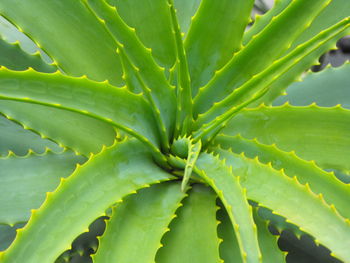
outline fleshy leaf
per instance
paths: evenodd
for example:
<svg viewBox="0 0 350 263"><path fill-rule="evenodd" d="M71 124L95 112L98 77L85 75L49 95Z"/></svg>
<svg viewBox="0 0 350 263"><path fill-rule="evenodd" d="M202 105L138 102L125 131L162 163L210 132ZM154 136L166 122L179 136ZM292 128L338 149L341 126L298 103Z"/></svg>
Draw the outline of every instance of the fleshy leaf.
<svg viewBox="0 0 350 263"><path fill-rule="evenodd" d="M115 262L134 263L141 263L154 261L159 246L163 235L168 229L168 227L177 209L181 204L181 200L187 195L181 191L178 183L169 182L152 186L149 188L140 190L137 194L129 196L120 204L113 208L113 213L110 220L107 223L106 229L100 241L98 251L93 257L95 263Z"/></svg>
<svg viewBox="0 0 350 263"><path fill-rule="evenodd" d="M24 102L40 104L56 108L69 110L90 116L98 119L120 128L139 139L160 155L158 148L154 145L158 145L157 131L155 130L154 121L150 107L144 99L140 95L136 95L123 88L117 88L106 82L95 82L85 78L75 78L62 75L58 72L51 74L39 73L31 70L20 72L11 71L3 68L0 72L0 93L1 99L10 100L15 100Z"/></svg>
<svg viewBox="0 0 350 263"><path fill-rule="evenodd" d="M225 158L228 164L232 165L234 174L241 177L241 185L247 189L247 195L249 199L258 203L271 209L276 213L288 218L288 221L300 226L301 230L310 234L315 237L316 243L320 243L328 247L336 257L343 260L347 260L350 256L349 246L350 244L350 221L341 217L333 205L328 205L324 200L322 196L314 194L307 185L300 184L296 177L290 178L284 174L283 169L280 171L273 169L271 165L265 165L259 162L257 158L255 160L246 158L243 154L239 155L223 150L219 150L221 158ZM317 214L317 220L314 219Z"/></svg>
<svg viewBox="0 0 350 263"><path fill-rule="evenodd" d="M53 142L42 138L37 134L29 130L25 129L18 124L0 115L0 156L7 155L9 151L11 151L18 155L27 155L29 148L38 153L42 153L48 148L56 152L61 152L63 149Z"/></svg>
<svg viewBox="0 0 350 263"><path fill-rule="evenodd" d="M97 81L103 81L107 79L114 84L120 85L122 81L121 77L122 73L119 58L115 52L116 46L113 40L95 18L83 4L82 1L74 1L68 0L56 1L36 0L20 1L22 0L2 0L0 3L0 13L33 39L37 46L41 48L68 74L75 76L79 76L86 75L90 78Z"/></svg>
<svg viewBox="0 0 350 263"><path fill-rule="evenodd" d="M232 227L236 234L240 249L242 261L244 262L252 263L261 262L261 253L259 248L257 235L256 226L253 220L252 210L247 201L246 190L241 185L239 176L234 176L232 172L232 167L226 166L225 162L221 161L219 158L207 153L202 153L198 159L196 165L195 172L203 178L215 191L223 203L232 223Z"/></svg>
<svg viewBox="0 0 350 263"><path fill-rule="evenodd" d="M325 107L331 107L340 104L345 108L350 109L350 90L348 85L350 72L350 64L347 63L338 68L329 67L320 72L316 73L309 72L303 79L303 81L294 83L288 87L286 96L282 96L275 100L273 104L276 105L280 105L288 101L293 105L298 106L305 106L314 102L318 105Z"/></svg>
<svg viewBox="0 0 350 263"><path fill-rule="evenodd" d="M321 168L328 169L336 169L347 172L350 171L350 139L348 135L350 131L350 111L340 108L342 107L323 108L313 105L306 107L295 107L287 104L279 107L269 107L263 106L256 108L243 110L233 119L229 122L227 127L222 130L223 134L232 135L240 134L244 137L250 139L257 138L261 143L268 144L276 144L279 149L286 151L290 151L295 150L296 154L302 158L308 160L314 160Z"/></svg>
<svg viewBox="0 0 350 263"><path fill-rule="evenodd" d="M336 178L334 174L325 171L316 166L314 162L308 162L301 159L293 152L288 153L280 150L274 145L265 145L260 143L256 140L247 140L238 135L234 137L221 135L216 138L215 143L219 144L222 148L231 150L238 154L243 153L250 158L258 157L260 161L266 164L270 163L275 169L279 170L283 168L286 175L290 177L296 176L302 184L308 184L313 192L316 194L322 194L326 202L335 205L340 214L346 218L350 218L349 202L350 200L350 186L345 184Z"/></svg>
<svg viewBox="0 0 350 263"><path fill-rule="evenodd" d="M107 208L127 195L137 190L162 181L171 180L172 176L156 166L149 151L143 144L136 140L126 140L102 151L100 154L92 156L84 165L80 167L67 179L63 179L58 187L53 193L49 193L45 201L39 210L34 210L26 227L18 231L16 239L5 253L0 254L1 263L18 261L27 263L48 262L53 262L62 252L68 248L75 237L86 230L90 223L99 216L104 215Z"/></svg>
<svg viewBox="0 0 350 263"><path fill-rule="evenodd" d="M0 176L1 183L0 186L0 224L7 224L12 225L20 222L24 222L29 219L31 209L37 209L45 199L46 192L52 191L58 186L61 177L68 177L74 171L76 164L85 162L85 158L81 156L76 156L72 151L67 151L57 154L48 151L42 154L35 154L31 152L22 157L10 154L6 157L0 157L0 164L1 169Z"/></svg>
<svg viewBox="0 0 350 263"><path fill-rule="evenodd" d="M330 0L320 0L308 1L298 0L292 2L286 10L276 17L252 41L229 61L223 68L219 70L206 86L199 92L194 101L194 114L200 114L206 111L216 102L224 98L234 90L239 87L276 60L287 50L289 46L303 31L313 20L321 10L329 4ZM284 27L287 22L288 27Z"/></svg>
<svg viewBox="0 0 350 263"><path fill-rule="evenodd" d="M171 20L169 11L167 1L163 0L141 1L137 0L106 0L110 5L116 7L120 16L130 27L135 28L137 35L145 46L152 49L152 54L158 63L169 70L173 65L175 61L175 49L173 36L171 26ZM154 14L156 15L149 15Z"/></svg>
<svg viewBox="0 0 350 263"><path fill-rule="evenodd" d="M212 263L220 263L218 247L220 243L216 232L217 226L216 215L216 196L210 188L200 185L193 185L192 189L189 193L189 197L184 200L184 206L177 211L177 216L173 221L169 227L169 231L162 240L164 246L158 251L156 261L158 263L191 263L195 262Z"/></svg>
<svg viewBox="0 0 350 263"><path fill-rule="evenodd" d="M253 6L254 0L222 0L218 1L206 0L202 0L197 13L192 19L192 23L185 42L186 52L188 56L189 69L191 77L193 95L195 96L199 88L206 84L213 76L215 71L223 67L241 47L241 40L245 29L249 21L249 15Z"/></svg>
<svg viewBox="0 0 350 263"><path fill-rule="evenodd" d="M74 150L87 156L91 153L96 153L100 151L103 145L109 146L114 142L116 135L112 125L97 119L71 111L63 110L41 105L5 100L0 100L0 112L5 115L38 132L44 137L49 138L59 144Z"/></svg>

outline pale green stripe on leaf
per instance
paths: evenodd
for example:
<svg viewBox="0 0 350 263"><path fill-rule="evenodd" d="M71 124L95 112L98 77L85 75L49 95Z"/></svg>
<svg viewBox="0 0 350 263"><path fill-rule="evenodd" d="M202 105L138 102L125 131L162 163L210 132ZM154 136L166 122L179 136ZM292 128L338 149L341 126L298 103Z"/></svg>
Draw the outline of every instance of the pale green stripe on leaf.
<svg viewBox="0 0 350 263"><path fill-rule="evenodd" d="M86 230L90 223L99 216L104 215L107 208L114 203L137 190L162 181L173 179L170 175L155 165L150 153L143 144L135 140L128 140L121 143L117 143L111 147L106 149L99 154L91 157L89 161L79 168L66 180L62 180L60 185L53 193L49 194L40 209L33 212L31 217L25 228L19 231L15 241L5 253L0 254L1 263L12 262L24 262L28 263L47 262L53 262L62 252L68 248L75 237Z"/></svg>
<svg viewBox="0 0 350 263"><path fill-rule="evenodd" d="M141 190L137 193L128 197L114 208L111 218L107 223L106 229L99 243L99 247L97 253L92 257L95 263L115 262L132 263L138 263L153 262L161 243L162 236L169 230L168 227L177 209L181 204L181 200L187 195L180 190L180 184L170 182L156 185Z"/></svg>
<svg viewBox="0 0 350 263"><path fill-rule="evenodd" d="M48 148L56 152L61 152L63 149L53 142L42 138L37 134L29 130L24 129L21 125L9 120L6 118L0 115L0 156L4 156L8 154L9 151L13 152L18 155L27 155L29 148L38 153L43 153Z"/></svg>
<svg viewBox="0 0 350 263"><path fill-rule="evenodd" d="M307 42L299 46L282 58L277 60L265 70L256 75L251 79L235 90L223 100L213 106L210 110L205 113L200 115L196 122L198 123L197 127L212 120L220 115L222 116L230 109L246 101L258 93L261 92L275 82L284 77L284 74L288 74L288 71L306 57L314 52L321 46L326 44L335 39L340 38L350 31L348 29L350 26L350 18L347 18L324 31Z"/></svg>
<svg viewBox="0 0 350 263"><path fill-rule="evenodd" d="M185 199L183 207L177 212L177 216L169 226L170 230L164 237L162 240L163 247L157 252L156 263L191 263L195 262L208 263L220 263L219 252L219 239L217 238L216 201L216 195L210 188L200 185L193 185L192 189L189 193L189 197Z"/></svg>
<svg viewBox="0 0 350 263"><path fill-rule="evenodd" d="M306 107L295 107L287 104L279 107L271 107L261 106L257 108L244 110L242 111L228 123L227 127L222 130L223 134L232 135L240 134L244 137L250 139L257 138L261 143L268 144L276 144L278 148L284 151L294 151L297 155L306 160L314 160L321 168L328 169L336 169L347 172L350 171L350 137L348 136L350 132L350 111L339 107L327 108L323 108L313 105Z"/></svg>
<svg viewBox="0 0 350 263"><path fill-rule="evenodd" d="M75 76L81 76L85 74L90 78L99 81L109 80L114 84L122 84L120 62L118 57L115 53L115 44L113 40L84 5L79 1L63 0L57 1L35 0L4 0L0 2L0 14L4 16L16 25L19 29L27 34L33 39L36 44L52 57L57 64L68 74Z"/></svg>
<svg viewBox="0 0 350 263"><path fill-rule="evenodd" d="M249 15L253 6L254 0L222 0L218 1L206 0L202 0L197 12L192 19L192 23L185 42L185 46L188 57L189 69L191 77L193 95L197 94L199 88L206 84L213 76L216 71L226 64L241 47L241 40L245 29L249 21Z"/></svg>
<svg viewBox="0 0 350 263"><path fill-rule="evenodd" d="M155 61L152 55L152 50L145 47L136 34L134 28L127 26L118 13L117 8L114 7L107 4L105 0L87 0L87 4L92 11L90 12L95 12L97 20L98 18L102 25L103 23L110 34L114 39L120 50L123 49L129 58L133 65L137 68L140 75L149 90L157 108L155 110L159 112L162 122L165 126L168 137L171 137L175 118L176 104L175 90L173 88L168 82L165 75L164 68L161 68Z"/></svg>
<svg viewBox="0 0 350 263"><path fill-rule="evenodd" d="M350 90L349 86L350 64L347 63L338 68L328 67L322 71L316 73L310 72L305 76L301 82L297 82L290 85L286 91L287 95L278 98L272 103L275 105L280 105L288 101L293 105L298 106L305 106L314 102L318 105L325 107L331 107L339 104L345 108L350 109Z"/></svg>
<svg viewBox="0 0 350 263"><path fill-rule="evenodd" d="M273 19L271 23L259 34L244 48L231 59L223 68L219 70L206 86L199 92L195 99L194 113L199 114L204 112L210 108L214 103L224 98L234 90L250 79L255 75L263 70L282 55L289 47L292 42L296 39L313 20L321 10L329 4L330 0L317 0L311 1L297 0L292 2L289 8ZM286 23L289 27L284 27Z"/></svg>
<svg viewBox="0 0 350 263"><path fill-rule="evenodd" d="M20 72L11 71L3 68L0 72L0 93L1 99L16 100L20 101L45 105L57 108L70 110L96 118L122 129L138 138L153 148L155 152L159 151L153 146L158 144L157 131L153 124L155 124L150 107L141 95L136 95L123 88L117 88L105 82L95 82L85 78L76 78L65 76L57 72L53 74L49 74L39 73L31 70Z"/></svg>
<svg viewBox="0 0 350 263"><path fill-rule="evenodd" d="M196 142L194 142L190 140L189 142L188 149L188 154L187 158L186 163L184 174L182 181L181 186L182 191L185 191L186 187L191 175L196 162L200 153L202 145L200 140Z"/></svg>
<svg viewBox="0 0 350 263"><path fill-rule="evenodd" d="M131 27L135 28L137 35L145 46L152 49L152 54L155 59L161 66L166 67L168 71L173 65L175 61L175 48L171 25L171 20L168 7L166 0L142 0L144 1L136 0L106 0L110 5L116 7L121 18Z"/></svg>
<svg viewBox="0 0 350 263"><path fill-rule="evenodd" d="M235 231L238 241L243 262L254 263L261 262L261 255L258 243L257 233L252 214L252 210L248 203L245 189L241 186L239 177L234 176L232 172L232 167L226 166L225 161L221 161L219 158L203 152L197 160L195 172L205 180L215 191L223 203L232 223L232 227Z"/></svg>
<svg viewBox="0 0 350 263"><path fill-rule="evenodd" d="M31 209L37 209L45 199L46 193L52 191L58 186L61 177L68 177L74 171L76 164L85 162L85 158L81 156L76 156L72 151L66 151L58 154L47 151L42 154L29 153L25 156L17 156L13 154L0 158L0 182L0 224L8 224L12 225L20 222L24 222L28 220L30 216Z"/></svg>
<svg viewBox="0 0 350 263"><path fill-rule="evenodd" d="M300 158L293 152L283 152L274 145L267 145L259 143L257 140L247 140L240 136L231 136L219 135L215 140L215 144L219 144L222 148L231 150L238 154L243 153L250 158L258 157L261 162L265 163L271 163L276 170L284 169L285 174L291 177L296 176L302 184L309 184L312 191L316 194L322 194L326 202L335 206L342 216L350 219L350 211L349 207L350 197L350 186L345 184L336 178L334 174L325 171L316 166L314 162L309 162Z"/></svg>
<svg viewBox="0 0 350 263"><path fill-rule="evenodd" d="M344 260L350 259L350 250L348 249L350 245L350 221L341 217L334 207L326 203L321 195L317 195L310 191L310 187L300 184L296 177L292 178L285 175L283 170L279 171L273 169L271 165L265 165L259 162L258 159L248 159L243 154L239 155L223 150L219 150L221 158L226 158L227 163L233 166L233 174L240 176L242 185L247 189L247 194L249 199L269 208L285 217L291 222L299 226L303 231L312 235L316 241L328 247L337 258ZM314 217L317 213L317 218Z"/></svg>
<svg viewBox="0 0 350 263"><path fill-rule="evenodd" d="M5 100L0 100L0 112L11 118L16 120L26 127L34 130L39 133L44 137L54 141L60 145L62 145L87 156L91 153L96 153L100 151L103 145L109 146L114 142L116 135L113 126L107 123L88 116L73 112L36 104L25 103L21 102ZM8 136L11 140L12 135Z"/></svg>

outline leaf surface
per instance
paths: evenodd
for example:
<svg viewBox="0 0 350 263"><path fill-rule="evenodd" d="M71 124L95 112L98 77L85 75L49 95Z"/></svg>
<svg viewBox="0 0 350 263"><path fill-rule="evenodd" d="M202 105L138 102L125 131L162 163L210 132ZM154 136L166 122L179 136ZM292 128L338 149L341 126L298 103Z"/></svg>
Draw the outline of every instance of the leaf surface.
<svg viewBox="0 0 350 263"><path fill-rule="evenodd" d="M252 210L247 201L246 196L245 189L241 186L239 177L234 176L232 172L231 167L227 166L224 162L210 154L202 153L197 160L195 172L200 176L213 188L224 205L232 223L232 227L236 234L240 249L241 257L244 262L252 263L261 262L261 254L258 243L256 227L252 215Z"/></svg>
<svg viewBox="0 0 350 263"><path fill-rule="evenodd" d="M58 186L61 177L68 177L74 170L77 163L84 163L85 157L75 155L72 151L67 151L57 154L48 151L42 154L34 154L32 151L25 156L17 156L13 154L0 158L0 178L1 182L0 187L0 223L12 225L20 222L24 222L29 219L31 209L35 209L39 207L45 199L46 192L52 191Z"/></svg>
<svg viewBox="0 0 350 263"><path fill-rule="evenodd" d="M287 96L282 96L275 100L273 104L276 105L280 105L288 101L293 105L298 106L305 106L314 102L318 105L325 107L331 107L340 104L345 108L350 109L350 91L349 86L350 64L347 63L338 68L329 67L320 72L316 73L309 72L303 79L301 82L296 82L287 88Z"/></svg>
<svg viewBox="0 0 350 263"><path fill-rule="evenodd" d="M192 189L189 193L189 197L184 200L184 204L177 213L177 217L173 220L169 227L170 231L166 234L162 240L164 246L157 252L156 263L189 263L196 262L211 263L220 262L218 247L219 243L216 232L217 226L216 215L216 196L214 192L207 187L200 185L193 185Z"/></svg>
<svg viewBox="0 0 350 263"><path fill-rule="evenodd" d="M321 108L317 106L301 107L294 107L287 104L279 107L270 107L262 106L258 108L241 111L238 115L229 122L227 127L223 129L223 133L229 135L235 135L239 133L244 137L250 139L257 138L261 143L268 144L276 144L278 148L284 151L290 151L294 150L297 155L306 160L314 160L321 168L328 169L338 169L341 171L350 171L350 140L348 135L350 131L350 111L339 107L327 108Z"/></svg>
<svg viewBox="0 0 350 263"><path fill-rule="evenodd" d="M0 115L0 156L6 156L10 150L17 155L27 155L29 148L38 153L42 153L48 148L56 152L62 151L63 149L53 142L42 138L37 134L29 130L25 129L18 124Z"/></svg>
<svg viewBox="0 0 350 263"><path fill-rule="evenodd" d="M36 104L25 103L16 101L4 100L0 100L0 112L4 114L39 133L44 137L49 138L59 144L74 150L87 156L91 153L96 153L100 151L103 145L109 146L114 142L116 135L112 125L97 119L74 112L69 111Z"/></svg>
<svg viewBox="0 0 350 263"><path fill-rule="evenodd" d="M76 76L88 75L91 79L99 81L109 80L114 84L120 85L122 81L121 77L122 73L119 59L115 52L116 47L113 40L86 7L79 1L64 0L60 1L32 0L25 1L17 0L3 0L0 4L0 13L33 39L35 43L51 56L58 65L69 75Z"/></svg>
<svg viewBox="0 0 350 263"><path fill-rule="evenodd" d="M153 262L158 249L163 235L168 229L168 227L177 209L181 204L181 200L185 197L185 193L181 191L179 183L168 182L152 186L149 188L140 190L137 194L127 197L123 202L113 209L113 213L111 218L107 223L106 229L100 241L98 251L93 257L95 263L115 262L136 263Z"/></svg>
<svg viewBox="0 0 350 263"><path fill-rule="evenodd" d="M275 170L269 165L265 165L259 162L258 159L249 159L243 155L238 155L224 150L220 150L220 154L221 158L226 158L227 163L233 166L233 173L241 177L242 186L247 189L248 198L256 202L261 206L265 206L271 209L276 213L288 218L288 221L300 226L301 230L305 231L315 237L316 241L328 247L336 257L342 260L346 260L350 257L350 252L348 248L350 244L350 222L339 215L334 207L326 203L321 195L317 195L311 192L310 188L299 183L296 177L292 178L285 175L283 170L279 171ZM314 218L317 213L317 220Z"/></svg>
<svg viewBox="0 0 350 263"><path fill-rule="evenodd" d="M68 248L75 237L86 230L90 223L99 216L104 215L107 208L121 199L137 190L162 181L169 180L173 177L156 166L149 151L143 144L136 140L127 140L121 143L117 143L111 147L106 149L99 154L91 157L89 161L79 168L66 180L61 180L61 184L53 193L49 194L40 209L33 212L31 217L25 228L19 231L15 241L5 253L0 254L1 262L26 262L30 263L45 262L53 262L62 252Z"/></svg>
<svg viewBox="0 0 350 263"><path fill-rule="evenodd" d="M192 20L191 26L186 39L185 44L191 78L192 90L194 97L197 93L198 89L207 83L213 76L215 71L218 70L228 62L232 58L233 54L241 48L241 40L245 29L249 21L249 15L253 6L254 0L239 0L235 1L227 0L216 1L206 0L202 0L198 10Z"/></svg>
<svg viewBox="0 0 350 263"><path fill-rule="evenodd" d="M105 82L100 83L89 80L86 78L76 78L65 76L59 73L51 74L40 73L33 71L14 72L3 68L0 72L0 95L2 99L11 100L40 104L52 107L73 111L93 117L118 127L138 138L151 147L154 151L160 154L158 149L153 145L158 145L157 131L154 125L154 121L150 107L141 95L136 95L122 88L117 88Z"/></svg>
<svg viewBox="0 0 350 263"><path fill-rule="evenodd" d="M298 0L292 2L289 8L273 19L273 20L259 35L237 54L219 71L215 75L210 81L198 94L195 99L194 113L199 114L204 112L210 108L214 103L224 98L234 90L239 87L268 66L285 52L289 46L318 14L324 8L329 4L329 0L304 1ZM285 23L290 26L285 27Z"/></svg>
<svg viewBox="0 0 350 263"><path fill-rule="evenodd" d="M221 147L227 150L231 150L237 154L243 153L250 158L258 157L260 161L266 164L269 163L277 170L284 169L285 174L290 177L296 176L302 184L309 184L312 191L316 194L322 194L326 202L335 206L342 216L350 219L349 201L350 203L350 186L345 184L336 178L334 174L323 170L316 166L314 162L308 162L300 158L293 152L288 153L280 150L274 145L267 145L259 143L257 140L248 140L238 135L233 137L229 136L221 135L216 138L215 143L219 144Z"/></svg>

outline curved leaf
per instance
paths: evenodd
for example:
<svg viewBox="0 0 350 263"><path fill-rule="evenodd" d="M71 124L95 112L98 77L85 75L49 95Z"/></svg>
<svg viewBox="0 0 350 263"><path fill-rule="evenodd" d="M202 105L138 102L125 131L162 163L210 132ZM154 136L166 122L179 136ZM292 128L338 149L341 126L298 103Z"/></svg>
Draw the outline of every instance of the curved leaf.
<svg viewBox="0 0 350 263"><path fill-rule="evenodd" d="M7 224L12 225L20 222L24 222L29 219L31 209L37 209L45 199L46 192L52 191L58 186L61 177L68 177L74 171L76 164L85 162L85 158L81 156L77 156L73 153L68 151L58 154L47 151L41 155L30 152L25 156L21 157L10 154L8 156L0 158L0 182L0 224Z"/></svg>
<svg viewBox="0 0 350 263"><path fill-rule="evenodd" d="M216 215L216 195L207 187L199 185L193 185L193 187L189 194L189 197L184 200L184 205L177 213L177 218L175 218L169 227L169 232L164 237L162 241L164 245L157 253L156 262L161 263L191 263L195 262L210 263L220 262L218 246L219 246L219 240L216 233L217 226Z"/></svg>
<svg viewBox="0 0 350 263"><path fill-rule="evenodd" d="M137 35L144 44L147 47L152 49L152 55L158 63L169 70L173 65L175 61L175 48L171 25L171 20L167 0L148 0L144 1L134 0L106 0L110 5L116 7L120 16L130 27L135 28Z"/></svg>
<svg viewBox="0 0 350 263"><path fill-rule="evenodd" d="M312 191L316 194L322 194L326 202L335 205L335 206L342 216L350 219L349 200L350 202L350 185L345 184L336 178L334 174L325 171L316 166L314 162L308 162L301 159L293 152L288 153L280 150L274 145L265 145L260 143L256 140L247 140L238 135L234 137L221 135L216 138L215 143L218 144L225 149L229 149L238 154L243 153L250 158L258 157L263 163L271 163L274 168L278 170L283 169L286 175L290 177L296 176L302 184L309 184Z"/></svg>
<svg viewBox="0 0 350 263"><path fill-rule="evenodd" d="M16 239L6 252L0 254L1 263L12 262L25 262L29 263L46 262L53 262L70 244L75 237L86 229L93 220L104 214L107 208L127 195L137 190L162 181L170 180L172 177L154 164L151 154L143 144L135 140L129 140L116 144L97 155L91 157L89 161L79 168L66 180L61 180L61 184L54 192L49 194L40 209L33 211L30 219L25 228L18 231Z"/></svg>
<svg viewBox="0 0 350 263"><path fill-rule="evenodd" d="M263 70L281 56L287 50L289 46L318 14L324 8L329 4L330 0L320 0L308 1L298 0L292 2L286 10L274 18L273 21L244 48L231 59L223 68L219 70L206 86L199 92L195 99L194 114L200 114L206 111L216 102L224 98L234 90L250 79L255 75ZM284 27L286 23L289 27Z"/></svg>
<svg viewBox="0 0 350 263"><path fill-rule="evenodd" d="M328 205L324 200L322 195L317 195L311 192L310 188L299 183L296 177L290 178L284 174L283 169L280 171L275 170L269 165L265 165L260 163L257 158L253 160L246 158L243 154L239 155L223 150L219 150L221 158L226 158L227 163L232 165L234 174L241 177L242 186L247 189L248 198L260 204L287 218L291 222L299 226L304 231L315 237L316 241L328 247L336 257L343 260L347 260L350 256L349 245L350 247L350 221L340 216L337 212L333 205ZM317 220L314 219L317 214Z"/></svg>
<svg viewBox="0 0 350 263"><path fill-rule="evenodd" d="M197 13L193 16L191 26L185 41L185 45L191 78L192 90L194 97L197 93L198 89L207 83L213 76L215 71L224 66L241 47L241 40L245 29L249 21L249 15L253 6L254 0L222 0L218 1L206 0L202 0Z"/></svg>
<svg viewBox="0 0 350 263"><path fill-rule="evenodd" d="M207 153L202 153L199 157L196 164L195 172L203 178L215 191L223 203L231 220L232 226L235 231L238 241L240 249L241 257L244 262L252 263L261 262L261 255L258 242L256 227L252 215L252 210L247 201L245 189L241 187L240 181L239 177L234 176L232 172L232 167L226 166L225 162L219 160L219 158Z"/></svg>
<svg viewBox="0 0 350 263"><path fill-rule="evenodd" d="M192 1L184 0L174 0L175 10L176 8L181 31L185 37L187 34L191 24L192 18L198 10L198 8L201 2L201 0L190 0Z"/></svg>
<svg viewBox="0 0 350 263"><path fill-rule="evenodd" d="M115 52L116 46L113 40L86 7L79 1L64 0L60 1L32 0L25 1L17 0L4 0L0 2L0 13L16 25L22 31L29 35L39 47L40 47L53 58L56 63L68 74L75 76L87 75L92 79L99 81L103 81L107 79L113 83L120 85L122 81L121 77L122 73L119 58ZM87 41L89 45L81 45Z"/></svg>
<svg viewBox="0 0 350 263"><path fill-rule="evenodd" d="M87 156L91 153L96 153L100 151L103 145L109 146L114 142L116 135L112 125L88 116L69 111L36 104L25 103L16 101L0 100L0 112L8 117L15 120L23 125L32 129L39 133L44 137L49 138L57 143Z"/></svg>
<svg viewBox="0 0 350 263"><path fill-rule="evenodd" d="M155 115L160 117L160 134L166 136L163 140L163 144L167 143L173 132L176 108L176 95L174 90L167 80L163 69L155 62L150 49L146 49L137 36L134 29L127 26L118 13L116 8L111 6L104 0L87 0L87 4L96 15L96 16L106 27L111 36L114 38L119 50L125 52L125 53L137 70L146 86L146 94L150 94L152 100L150 102L155 104L157 108L153 109ZM168 149L168 144L163 146Z"/></svg>
<svg viewBox="0 0 350 263"><path fill-rule="evenodd" d="M30 70L21 72L10 71L6 69L0 69L0 95L1 99L12 100L40 104L57 108L73 111L90 116L111 124L126 131L142 141L160 155L159 150L154 146L159 144L152 114L150 107L141 95L136 95L122 88L117 88L111 85L106 82L100 83L89 80L86 78L75 78L62 75L57 72L53 74L47 74L35 72Z"/></svg>
<svg viewBox="0 0 350 263"><path fill-rule="evenodd" d="M338 68L329 67L320 72L316 73L311 72L305 76L301 82L297 82L288 87L286 96L282 96L276 99L273 104L276 105L280 105L288 101L293 105L298 106L305 106L314 102L318 105L326 107L336 106L341 103L342 107L350 109L350 91L349 86L350 64L347 63Z"/></svg>
<svg viewBox="0 0 350 263"><path fill-rule="evenodd" d="M179 183L170 183L157 184L149 188L140 190L137 194L127 197L123 202L113 209L113 213L111 218L107 223L106 229L100 241L98 251L92 258L95 263L115 262L134 263L141 263L154 261L158 249L163 235L168 229L168 226L172 219L177 209L181 204L180 202L187 195L181 191Z"/></svg>
<svg viewBox="0 0 350 263"><path fill-rule="evenodd" d="M31 67L38 71L47 72L53 72L58 69L54 65L50 65L43 61L39 52L33 54L29 54L20 48L19 42L12 43L14 44L9 43L0 37L0 65L7 67L14 70L24 70Z"/></svg>
<svg viewBox="0 0 350 263"><path fill-rule="evenodd" d="M13 152L18 155L27 155L29 148L38 153L42 153L48 148L56 152L61 152L63 149L53 142L42 138L37 134L25 129L18 124L0 115L0 156L7 155L9 151Z"/></svg>
<svg viewBox="0 0 350 263"><path fill-rule="evenodd" d="M350 171L350 139L348 135L350 132L350 111L342 109L341 107L327 108L323 108L313 105L309 107L294 107L289 105L285 105L278 107L267 107L262 105L261 107L242 111L233 119L228 123L227 127L222 130L223 134L232 135L240 134L244 137L249 139L256 138L261 142L265 144L276 144L279 149L286 151L290 151L295 150L296 154L302 158L308 160L314 160L321 168L338 169L345 172Z"/></svg>

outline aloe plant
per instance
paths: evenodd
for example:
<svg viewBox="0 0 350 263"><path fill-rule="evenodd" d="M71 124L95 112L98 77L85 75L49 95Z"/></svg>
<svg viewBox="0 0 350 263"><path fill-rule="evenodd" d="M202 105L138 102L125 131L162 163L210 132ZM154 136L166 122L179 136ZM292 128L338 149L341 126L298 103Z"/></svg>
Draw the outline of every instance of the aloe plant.
<svg viewBox="0 0 350 263"><path fill-rule="evenodd" d="M102 215L107 226L99 241L92 262L158 262L162 263L179 262L285 262L285 253L278 248L276 237L269 232L267 225L271 224L279 230L289 229L297 235L307 234L332 251L331 255L345 262L350 262L350 187L346 182L350 173L350 158L349 63L337 69L329 68L319 73L306 72L323 53L335 47L336 40L350 33L350 2L346 0L279 0L265 15L256 18L253 25L247 30L254 0L151 0L25 0L0 0L0 14L31 39L39 51L32 55L23 50L24 40L13 43L0 38L0 112L7 118L1 118L0 224L18 227L14 242L4 234L2 242L12 243L0 256L0 263L70 262L71 258L62 252L69 250L76 236L89 231L88 226ZM51 59L51 63L41 57L43 52Z"/></svg>

